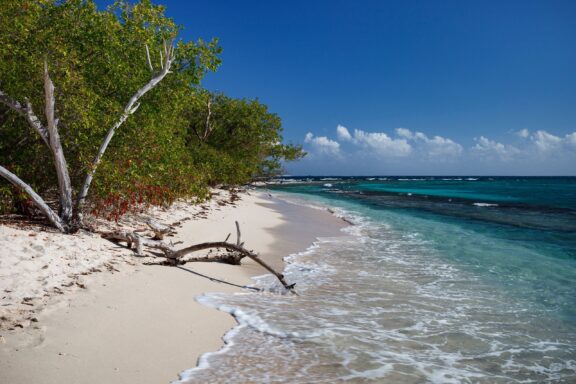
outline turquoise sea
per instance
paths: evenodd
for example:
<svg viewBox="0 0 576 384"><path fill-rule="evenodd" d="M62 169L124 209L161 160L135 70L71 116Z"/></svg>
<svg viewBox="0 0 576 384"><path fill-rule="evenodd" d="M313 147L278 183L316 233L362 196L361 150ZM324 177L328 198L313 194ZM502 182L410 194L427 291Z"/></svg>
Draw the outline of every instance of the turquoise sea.
<svg viewBox="0 0 576 384"><path fill-rule="evenodd" d="M227 344L221 351L203 356L198 367L184 373L182 382L385 383L576 383L576 178L464 177L384 177L356 178L323 177L319 178L285 178L268 187L276 198L296 204L331 210L355 224L345 229L342 236L320 239L306 251L289 257L285 273L289 281L295 282L299 296L283 295L273 278L264 275L254 283L266 292L243 292L235 294L208 294L198 300L234 315L240 325L225 336Z"/></svg>

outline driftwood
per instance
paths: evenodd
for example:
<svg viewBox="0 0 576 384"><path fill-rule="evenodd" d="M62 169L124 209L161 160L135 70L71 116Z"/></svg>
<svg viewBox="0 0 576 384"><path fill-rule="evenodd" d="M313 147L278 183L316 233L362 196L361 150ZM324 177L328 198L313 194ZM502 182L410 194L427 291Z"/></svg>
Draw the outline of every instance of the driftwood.
<svg viewBox="0 0 576 384"><path fill-rule="evenodd" d="M141 236L135 231L131 232L127 231L115 231L113 232L102 233L102 237L113 241L121 241L126 242L129 249L135 249L136 254L140 256L144 256L143 249L144 246L155 249L160 249L168 259L174 252L170 245L158 240L147 239Z"/></svg>
<svg viewBox="0 0 576 384"><path fill-rule="evenodd" d="M166 235L172 232L172 227L164 225L155 221L156 220L149 219L146 223L154 233L154 237L151 239L156 240L163 240L165 235Z"/></svg>
<svg viewBox="0 0 576 384"><path fill-rule="evenodd" d="M160 250L170 265L180 265L189 262L219 262L236 265L240 265L242 259L247 257L253 260L275 276L287 290L293 292L295 284L288 284L285 279L283 274L279 273L265 262L254 252L245 248L241 239L241 235L240 226L236 220L237 238L235 243L228 242L229 234L225 241L213 242L206 242L197 244L177 250L173 249L172 245L159 240L147 239L138 234L136 231L116 231L104 233L101 236L112 241L119 241L126 242L129 249L135 249L136 254L140 256L144 256L143 251L144 247ZM223 255L211 255L203 257L197 257L189 259L184 259L184 256L194 252L208 249L225 249L231 253Z"/></svg>

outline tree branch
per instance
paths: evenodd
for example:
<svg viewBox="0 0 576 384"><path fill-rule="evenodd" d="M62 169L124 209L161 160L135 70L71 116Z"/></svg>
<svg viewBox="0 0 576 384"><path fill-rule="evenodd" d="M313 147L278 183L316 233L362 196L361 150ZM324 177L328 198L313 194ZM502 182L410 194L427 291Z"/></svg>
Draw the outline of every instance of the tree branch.
<svg viewBox="0 0 576 384"><path fill-rule="evenodd" d="M147 61L149 68L151 72L154 72L154 69L151 60L148 46L147 44L145 45L146 51Z"/></svg>
<svg viewBox="0 0 576 384"><path fill-rule="evenodd" d="M77 199L76 208L76 214L80 217L83 206L96 170L115 132L126 120L131 114L135 112L139 104L137 104L138 100L149 91L155 87L169 72L174 59L174 47L171 42L167 50L167 54L163 62L162 68L159 74L155 76L145 85L136 92L130 99L126 105L123 113L115 124L108 131L88 171L84 182Z"/></svg>
<svg viewBox="0 0 576 384"><path fill-rule="evenodd" d="M66 232L65 228L59 217L33 189L27 184L14 174L2 166L0 166L0 175L6 179L11 183L22 190L30 197L33 202L55 227L62 232Z"/></svg>
<svg viewBox="0 0 576 384"><path fill-rule="evenodd" d="M253 260L275 276L286 289L294 293L294 284L288 284L285 280L284 275L275 270L265 262L255 253L245 248L241 242L239 225L236 221L237 237L237 244L226 242L230 236L229 234L225 241L199 243L176 251L169 245L161 241L157 241L143 238L136 232L119 231L103 233L102 237L111 240L127 242L128 248L132 249L135 244L136 252L139 256L143 256L143 246L161 250L165 258L169 260L171 265L176 265L194 261L217 262L239 265L243 258L247 257ZM201 257L185 260L181 260L188 254L198 251L215 248L225 249L231 252L236 252L232 255L220 255Z"/></svg>
<svg viewBox="0 0 576 384"><path fill-rule="evenodd" d="M49 142L48 133L47 129L43 125L33 111L31 103L27 101L25 105L11 98L6 94L0 90L0 101L7 106L24 117L32 128L38 133L44 142L48 147L50 146Z"/></svg>
<svg viewBox="0 0 576 384"><path fill-rule="evenodd" d="M256 254L248 250L242 246L226 242L208 242L197 244L174 252L169 256L168 254L166 258L173 259L180 259L187 254L197 251L212 248L223 248L231 251L240 253L243 256L239 258L248 257L250 258L263 267L278 278L278 279L287 290L292 290L295 285L289 285L285 280L283 274L276 271L266 263Z"/></svg>
<svg viewBox="0 0 576 384"><path fill-rule="evenodd" d="M152 230L154 234L153 240L163 240L165 235L170 233L173 229L170 227L157 222L157 221L150 219L145 222Z"/></svg>
<svg viewBox="0 0 576 384"><path fill-rule="evenodd" d="M210 96L209 96L207 104L207 116L205 125L205 129L203 137L203 141L206 141L212 130L212 128L210 124L210 120L212 112L211 109L211 100Z"/></svg>

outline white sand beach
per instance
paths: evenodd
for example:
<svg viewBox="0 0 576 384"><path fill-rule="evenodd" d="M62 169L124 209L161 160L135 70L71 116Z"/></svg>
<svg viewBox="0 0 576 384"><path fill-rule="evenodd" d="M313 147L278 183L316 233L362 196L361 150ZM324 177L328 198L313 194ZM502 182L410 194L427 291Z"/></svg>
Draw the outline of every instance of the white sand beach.
<svg viewBox="0 0 576 384"><path fill-rule="evenodd" d="M205 292L232 292L239 288L212 280L206 276L239 285L250 284L250 277L266 273L257 263L245 259L241 266L212 263L188 263L181 268L143 264L154 259L136 257L132 251L103 239L96 234L84 232L73 235L64 235L31 227L23 229L0 224L0 383L167 383L178 378L178 373L193 367L201 354L221 348L223 334L236 323L230 315L198 304L194 298ZM261 192L249 192L233 205L223 203L228 192L220 191L221 196L202 206L179 203L167 210L154 209L140 219L150 216L166 224L180 222L175 235L169 238L176 248L207 241L221 241L231 232L235 232L234 221L239 221L246 247L255 251L276 268L282 270L282 257L306 248L319 236L337 235L345 223L327 212L296 206L276 200ZM127 227L138 225L138 217L121 224Z"/></svg>

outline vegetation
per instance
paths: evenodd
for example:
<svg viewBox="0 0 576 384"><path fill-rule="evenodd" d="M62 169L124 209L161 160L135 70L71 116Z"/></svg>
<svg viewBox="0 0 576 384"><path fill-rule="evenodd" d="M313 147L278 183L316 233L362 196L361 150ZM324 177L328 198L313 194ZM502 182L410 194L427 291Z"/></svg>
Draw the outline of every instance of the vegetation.
<svg viewBox="0 0 576 384"><path fill-rule="evenodd" d="M205 199L208 186L219 184L241 184L257 177L272 175L280 171L282 160L294 160L304 155L300 147L281 144L281 120L257 100L233 99L221 94L211 94L199 86L204 74L219 68L221 48L217 40L188 42L177 40L180 27L164 15L164 8L146 0L133 4L120 0L107 10L98 10L93 1L71 0L6 0L0 10L0 97L0 132L0 166L24 181L62 215L62 194L57 194L60 176L54 167L55 151L31 126L24 113L14 108L13 100L23 106L30 105L43 126L57 126L75 201L85 183L86 175L94 174L86 206L78 207L113 220L140 204L169 204L178 197ZM0 212L16 211L29 214L35 209L29 194L0 178ZM127 102L158 74L167 63L170 71L126 112ZM106 152L97 162L95 158L106 134L123 118ZM54 86L55 120L47 113L50 102L45 89L47 76ZM173 58L169 62L170 42L174 42Z"/></svg>
<svg viewBox="0 0 576 384"><path fill-rule="evenodd" d="M213 94L206 93L196 96L196 101L188 106L188 129L186 139L186 145L193 157L195 165L202 170L208 184L242 184L258 177L266 177L276 175L281 169L281 160L295 160L303 156L302 149L298 146L281 144L282 136L281 120L277 115L269 112L267 106L255 100L233 99L222 94Z"/></svg>

